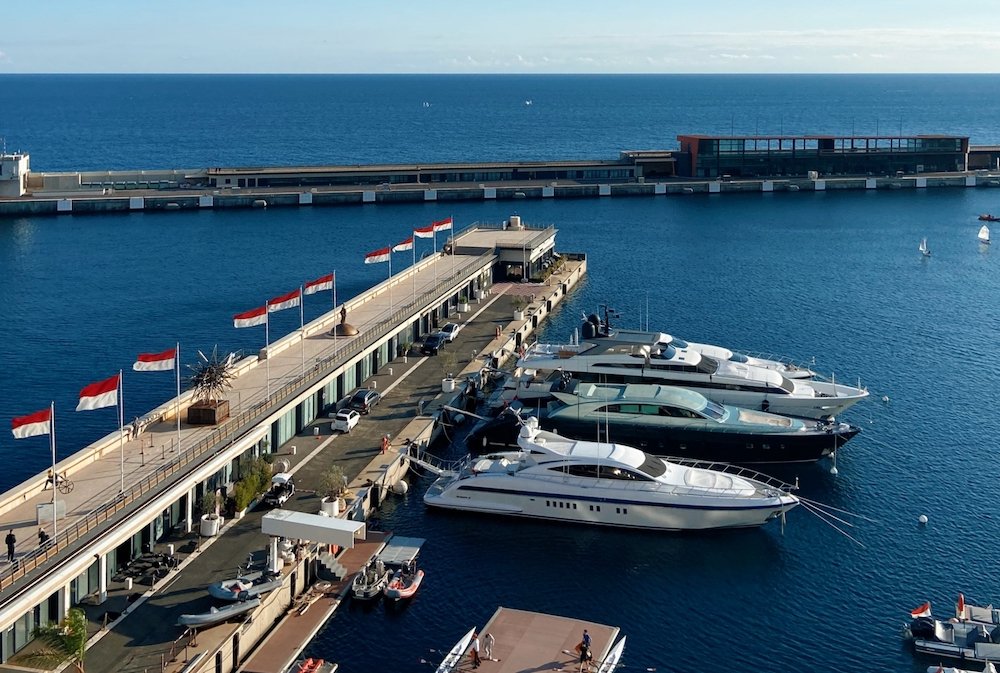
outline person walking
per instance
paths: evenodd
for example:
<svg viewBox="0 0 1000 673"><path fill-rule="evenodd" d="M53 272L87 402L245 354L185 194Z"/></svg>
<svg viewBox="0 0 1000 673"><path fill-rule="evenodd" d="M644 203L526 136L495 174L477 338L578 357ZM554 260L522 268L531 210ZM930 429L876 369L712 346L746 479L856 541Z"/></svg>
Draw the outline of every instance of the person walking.
<svg viewBox="0 0 1000 673"><path fill-rule="evenodd" d="M590 648L592 644L591 637L587 629L584 629L583 634L582 640L582 644L584 648Z"/></svg>
<svg viewBox="0 0 1000 673"><path fill-rule="evenodd" d="M50 539L50 537L43 529L39 529L38 533L39 547L44 548Z"/></svg>
<svg viewBox="0 0 1000 673"><path fill-rule="evenodd" d="M477 633L474 632L471 646L471 650L473 664L473 668L477 668L481 665L480 650L480 641Z"/></svg>
<svg viewBox="0 0 1000 673"><path fill-rule="evenodd" d="M388 435L383 435L381 441L381 454L385 454L389 448L390 444L390 440Z"/></svg>
<svg viewBox="0 0 1000 673"><path fill-rule="evenodd" d="M484 638L483 649L484 654L486 659L490 661L496 661L493 656L493 648L495 644L495 638L491 633L487 633Z"/></svg>
<svg viewBox="0 0 1000 673"><path fill-rule="evenodd" d="M8 562L12 563L14 562L15 552L16 538L12 529L11 529L7 535L5 541L7 548L7 558Z"/></svg>

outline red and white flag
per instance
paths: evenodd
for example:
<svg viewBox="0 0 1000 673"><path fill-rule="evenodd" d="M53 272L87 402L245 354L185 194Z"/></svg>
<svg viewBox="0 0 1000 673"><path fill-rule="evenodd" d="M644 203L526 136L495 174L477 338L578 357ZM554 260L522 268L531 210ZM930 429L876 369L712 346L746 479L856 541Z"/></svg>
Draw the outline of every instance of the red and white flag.
<svg viewBox="0 0 1000 673"><path fill-rule="evenodd" d="M333 286L334 278L334 274L329 274L315 280L307 282L304 287L304 295L310 295L320 291L331 290Z"/></svg>
<svg viewBox="0 0 1000 673"><path fill-rule="evenodd" d="M387 247L365 254L364 264L380 263L390 261L391 253L391 249Z"/></svg>
<svg viewBox="0 0 1000 673"><path fill-rule="evenodd" d="M400 252L413 250L414 240L412 236L392 247L392 252Z"/></svg>
<svg viewBox="0 0 1000 673"><path fill-rule="evenodd" d="M234 316L234 328L242 328L262 325L267 323L267 307L260 307Z"/></svg>
<svg viewBox="0 0 1000 673"><path fill-rule="evenodd" d="M12 419L12 433L15 438L20 439L35 436L50 434L51 430L51 408L20 417Z"/></svg>
<svg viewBox="0 0 1000 673"><path fill-rule="evenodd" d="M966 608L965 601L963 593L959 593L956 605L956 617L961 620L963 620L966 618L965 614Z"/></svg>
<svg viewBox="0 0 1000 673"><path fill-rule="evenodd" d="M163 352L153 354L143 353L138 355L137 360L133 365L133 370L142 372L151 371L169 371L175 368L176 349L171 349Z"/></svg>
<svg viewBox="0 0 1000 673"><path fill-rule="evenodd" d="M447 230L451 230L453 223L452 217L448 217L448 218L441 220L433 222L432 226L434 232L442 231Z"/></svg>
<svg viewBox="0 0 1000 673"><path fill-rule="evenodd" d="M284 295L268 300L267 304L268 312L275 312L299 306L301 298L300 289L297 289Z"/></svg>
<svg viewBox="0 0 1000 673"><path fill-rule="evenodd" d="M911 611L911 617L915 619L922 617L931 617L931 602L925 602L925 603Z"/></svg>
<svg viewBox="0 0 1000 673"><path fill-rule="evenodd" d="M81 390L79 402L75 411L94 410L117 405L118 399L119 373L107 379L88 385Z"/></svg>
<svg viewBox="0 0 1000 673"><path fill-rule="evenodd" d="M421 238L433 238L435 231L435 227L433 224L423 228L419 228L414 230L414 236Z"/></svg>

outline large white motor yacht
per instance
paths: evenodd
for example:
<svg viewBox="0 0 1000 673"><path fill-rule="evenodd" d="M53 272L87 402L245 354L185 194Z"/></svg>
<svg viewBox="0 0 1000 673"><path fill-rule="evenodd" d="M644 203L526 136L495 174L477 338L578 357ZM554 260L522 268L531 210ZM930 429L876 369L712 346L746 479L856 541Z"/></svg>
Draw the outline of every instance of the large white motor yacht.
<svg viewBox="0 0 1000 673"><path fill-rule="evenodd" d="M831 382L788 378L778 371L712 357L687 348L677 348L669 343L662 347L650 338L646 343L600 339L591 342L565 345L536 343L524 352L512 377L505 386L501 400L507 402L519 399L530 406L530 400L550 398L554 387L572 379L593 383L623 384L642 383L679 386L694 390L719 403L799 417L830 419L870 395L866 389Z"/></svg>
<svg viewBox="0 0 1000 673"><path fill-rule="evenodd" d="M750 470L720 463L701 468L694 463L668 461L625 445L571 440L540 429L534 416L525 420L518 439L519 450L465 459L457 469L440 475L424 496L425 503L435 507L592 524L659 530L693 530L756 527L778 517L799 504L789 486Z"/></svg>

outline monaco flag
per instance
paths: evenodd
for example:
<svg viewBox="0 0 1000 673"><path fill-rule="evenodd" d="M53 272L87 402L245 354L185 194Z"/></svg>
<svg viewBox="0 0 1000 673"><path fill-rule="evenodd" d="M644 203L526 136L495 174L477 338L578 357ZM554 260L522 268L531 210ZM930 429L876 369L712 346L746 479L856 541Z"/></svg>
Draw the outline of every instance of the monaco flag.
<svg viewBox="0 0 1000 673"><path fill-rule="evenodd" d="M79 402L75 411L94 410L117 405L118 399L119 373L107 379L88 385L81 390Z"/></svg>
<svg viewBox="0 0 1000 673"><path fill-rule="evenodd" d="M46 409L27 415L12 419L12 433L15 438L20 439L35 436L50 434L51 420L51 409Z"/></svg>
<svg viewBox="0 0 1000 673"><path fill-rule="evenodd" d="M242 328L262 325L267 323L267 307L260 307L249 311L235 315L233 319L235 328Z"/></svg>
<svg viewBox="0 0 1000 673"><path fill-rule="evenodd" d="M365 254L364 264L380 263L390 261L391 253L391 249L387 247Z"/></svg>
<svg viewBox="0 0 1000 673"><path fill-rule="evenodd" d="M432 226L434 232L442 231L447 230L451 230L452 228L453 221L451 217L441 220L433 222Z"/></svg>
<svg viewBox="0 0 1000 673"><path fill-rule="evenodd" d="M911 611L911 617L915 619L922 617L931 617L931 606L930 602L925 602L925 603Z"/></svg>
<svg viewBox="0 0 1000 673"><path fill-rule="evenodd" d="M400 252L413 250L414 240L412 236L392 247L392 252Z"/></svg>
<svg viewBox="0 0 1000 673"><path fill-rule="evenodd" d="M310 295L320 291L331 290L333 286L334 278L334 274L329 274L315 280L307 282L304 287L304 295Z"/></svg>
<svg viewBox="0 0 1000 673"><path fill-rule="evenodd" d="M965 619L966 606L964 597L964 593L959 593L956 605L956 616L960 621Z"/></svg>
<svg viewBox="0 0 1000 673"><path fill-rule="evenodd" d="M433 224L427 227L419 228L414 230L414 236L421 238L433 238L436 230Z"/></svg>
<svg viewBox="0 0 1000 673"><path fill-rule="evenodd" d="M300 289L296 290L272 299L267 302L267 307L269 312L274 312L296 307L300 306Z"/></svg>
<svg viewBox="0 0 1000 673"><path fill-rule="evenodd" d="M149 371L169 371L175 368L176 349L171 349L161 353L149 354L147 353L139 354L137 360L133 365L133 370L142 372Z"/></svg>

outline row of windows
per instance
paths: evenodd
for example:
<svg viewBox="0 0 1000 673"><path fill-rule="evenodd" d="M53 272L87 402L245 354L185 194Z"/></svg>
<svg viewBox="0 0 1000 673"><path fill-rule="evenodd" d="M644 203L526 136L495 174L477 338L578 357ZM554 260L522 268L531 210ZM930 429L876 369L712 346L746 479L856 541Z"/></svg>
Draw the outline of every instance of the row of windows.
<svg viewBox="0 0 1000 673"><path fill-rule="evenodd" d="M783 395L788 394L792 391L778 387L768 386L764 387L709 381L690 381L686 380L675 384L689 388L696 389L727 390L731 391L761 393L772 395ZM588 383L628 384L637 383L650 383L650 378L639 375L623 375L588 372L582 372L574 374L580 381Z"/></svg>
<svg viewBox="0 0 1000 673"><path fill-rule="evenodd" d="M552 501L546 500L546 507L569 509L576 510L577 508L577 504L563 501ZM616 507L615 510L616 514L628 515L628 507ZM588 506L590 512L601 512L601 506L592 504Z"/></svg>

